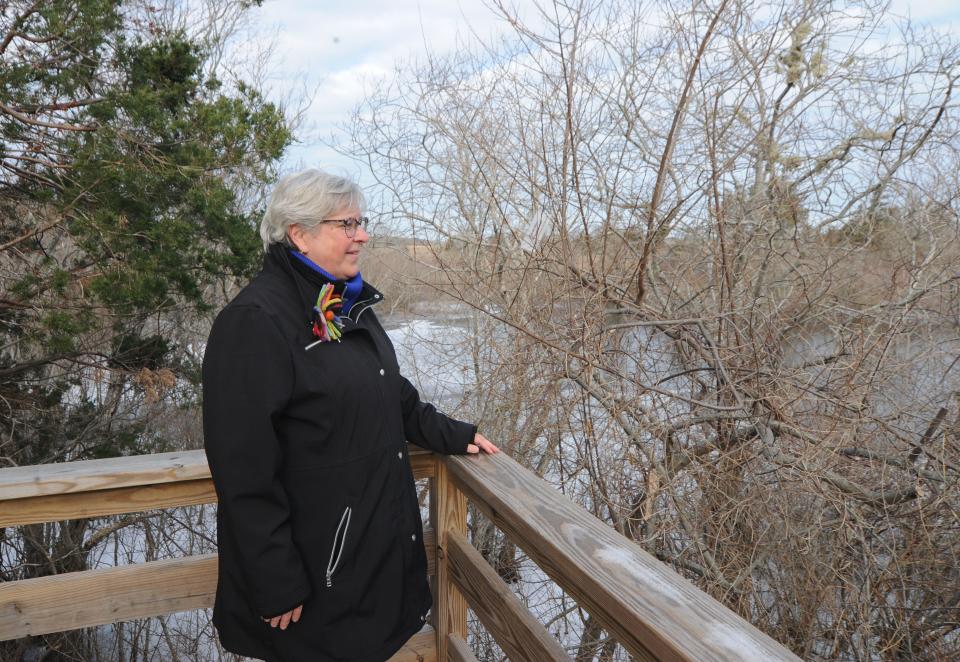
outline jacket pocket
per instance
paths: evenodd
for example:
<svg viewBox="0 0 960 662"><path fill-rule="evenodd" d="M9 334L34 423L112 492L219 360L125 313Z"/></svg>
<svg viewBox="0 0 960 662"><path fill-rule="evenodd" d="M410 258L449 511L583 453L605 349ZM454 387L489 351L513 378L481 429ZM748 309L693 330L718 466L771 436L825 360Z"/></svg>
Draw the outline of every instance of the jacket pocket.
<svg viewBox="0 0 960 662"><path fill-rule="evenodd" d="M327 588L332 587L333 576L341 562L352 515L352 506L346 506L341 516L334 535L329 558L325 573L325 581Z"/></svg>

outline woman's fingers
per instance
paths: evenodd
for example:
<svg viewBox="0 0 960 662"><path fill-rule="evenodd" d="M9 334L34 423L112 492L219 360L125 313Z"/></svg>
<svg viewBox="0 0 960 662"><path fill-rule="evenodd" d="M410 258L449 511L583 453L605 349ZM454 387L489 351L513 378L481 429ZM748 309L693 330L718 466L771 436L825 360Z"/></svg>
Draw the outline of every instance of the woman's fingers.
<svg viewBox="0 0 960 662"><path fill-rule="evenodd" d="M487 445L482 449L489 454L493 454L498 453L500 449L497 446L490 442L487 442Z"/></svg>
<svg viewBox="0 0 960 662"><path fill-rule="evenodd" d="M291 622L296 622L299 620L302 610L302 605L298 605L297 607L281 615L270 618L264 617L262 620L269 622L270 626L274 628L279 626L281 630L285 630Z"/></svg>
<svg viewBox="0 0 960 662"><path fill-rule="evenodd" d="M490 454L493 454L499 452L499 448L491 442L485 437L481 434L477 433L475 436L475 442L481 449Z"/></svg>
<svg viewBox="0 0 960 662"><path fill-rule="evenodd" d="M468 444L467 449L467 453L477 453L482 449L485 453L492 454L499 452L499 448L487 439L481 433L476 433L472 444Z"/></svg>

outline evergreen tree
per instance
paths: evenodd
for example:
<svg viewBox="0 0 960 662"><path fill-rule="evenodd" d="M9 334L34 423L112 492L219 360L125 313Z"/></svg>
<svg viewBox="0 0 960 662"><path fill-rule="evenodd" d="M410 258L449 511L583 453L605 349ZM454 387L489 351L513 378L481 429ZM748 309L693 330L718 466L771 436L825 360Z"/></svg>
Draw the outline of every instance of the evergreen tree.
<svg viewBox="0 0 960 662"><path fill-rule="evenodd" d="M254 84L219 80L212 62L213 46L172 27L166 9L123 4L115 0L13 0L0 7L0 458L5 466L85 459L170 449L172 440L148 433L145 411L166 402L191 400L197 380L194 341L203 339L202 324L192 336L182 331L217 304L217 288L249 276L260 263L260 242L255 229L257 214L243 193L264 189L274 177L278 160L292 137L281 108L266 101ZM15 564L5 552L0 578L8 580L87 567L83 543L86 521L22 528ZM0 658L14 660L15 649L0 649ZM239 10L251 3L222 2Z"/></svg>

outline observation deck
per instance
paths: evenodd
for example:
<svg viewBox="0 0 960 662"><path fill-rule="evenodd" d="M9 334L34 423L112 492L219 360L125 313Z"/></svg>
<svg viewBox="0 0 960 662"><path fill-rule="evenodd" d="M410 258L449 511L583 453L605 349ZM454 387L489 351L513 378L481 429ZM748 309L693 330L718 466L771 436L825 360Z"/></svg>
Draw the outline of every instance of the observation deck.
<svg viewBox="0 0 960 662"><path fill-rule="evenodd" d="M434 598L433 619L391 659L396 662L476 661L466 641L468 605L510 660L572 660L570 655L534 616L466 538L468 499L636 659L689 661L800 660L793 653L557 491L504 453L488 456L441 456L411 446L410 460L415 478L429 480L429 516L424 537ZM217 581L217 554L205 554L0 583L0 641L212 607ZM216 502L216 494L203 451L189 451L0 469L0 527L121 514Z"/></svg>

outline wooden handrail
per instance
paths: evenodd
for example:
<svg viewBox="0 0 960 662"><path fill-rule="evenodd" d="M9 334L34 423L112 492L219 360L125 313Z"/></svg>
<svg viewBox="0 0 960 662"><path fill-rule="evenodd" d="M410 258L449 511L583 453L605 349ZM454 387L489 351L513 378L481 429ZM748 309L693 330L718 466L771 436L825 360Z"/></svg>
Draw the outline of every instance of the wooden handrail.
<svg viewBox="0 0 960 662"><path fill-rule="evenodd" d="M211 478L204 452L200 450L152 454L8 468L0 470L0 502L49 495L58 495L118 488L179 482L198 479Z"/></svg>
<svg viewBox="0 0 960 662"><path fill-rule="evenodd" d="M434 595L434 630L427 627L394 660L473 660L465 642L467 602L512 659L568 659L560 647L520 604L503 582L466 540L467 497L590 613L632 654L643 660L798 660L792 653L600 521L503 453L493 456L438 456L411 446L410 461L416 478L430 478L430 526L424 531ZM212 605L216 579L216 555L203 555L0 584L0 639L115 622ZM0 527L213 502L217 499L202 450L0 470Z"/></svg>
<svg viewBox="0 0 960 662"><path fill-rule="evenodd" d="M43 634L213 606L217 576L217 554L207 554L0 583L0 640ZM204 452L192 451L0 469L0 523L2 527L216 502L216 495ZM428 624L393 657L390 662L436 662L437 634ZM434 478L436 467L435 455L412 445L408 451L415 478ZM423 543L427 551L428 573L436 573L436 536L431 527L425 527Z"/></svg>
<svg viewBox="0 0 960 662"><path fill-rule="evenodd" d="M610 632L632 655L645 660L685 660L696 662L707 660L800 660L794 654L652 556L577 505L502 452L492 456L461 456L441 458L454 484L465 493L483 513Z"/></svg>
<svg viewBox="0 0 960 662"><path fill-rule="evenodd" d="M109 515L216 502L216 496L204 450L122 457L0 469L0 527ZM411 445L409 457L416 478L432 478L435 472L433 453Z"/></svg>

